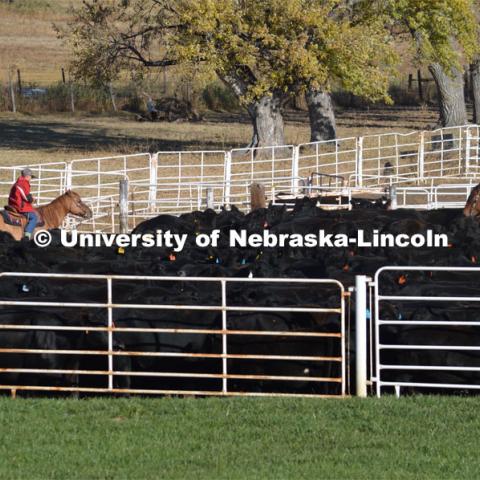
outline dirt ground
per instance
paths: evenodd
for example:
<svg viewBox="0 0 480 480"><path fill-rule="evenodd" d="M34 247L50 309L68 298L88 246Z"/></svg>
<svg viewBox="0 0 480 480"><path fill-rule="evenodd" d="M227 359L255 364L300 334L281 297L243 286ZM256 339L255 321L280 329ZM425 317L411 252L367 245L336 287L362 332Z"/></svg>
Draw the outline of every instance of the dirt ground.
<svg viewBox="0 0 480 480"><path fill-rule="evenodd" d="M138 123L130 114L106 115L73 114L52 115L0 114L0 166L52 162L117 154L156 151L198 150L225 149L243 147L249 143L252 130L248 117L240 114L210 112L205 115L205 119L199 123L177 122ZM436 123L437 115L434 109L389 107L360 110L337 110L338 138L389 132L406 132L428 128ZM285 117L285 138L288 145L308 142L310 133L307 113L302 111L287 111Z"/></svg>

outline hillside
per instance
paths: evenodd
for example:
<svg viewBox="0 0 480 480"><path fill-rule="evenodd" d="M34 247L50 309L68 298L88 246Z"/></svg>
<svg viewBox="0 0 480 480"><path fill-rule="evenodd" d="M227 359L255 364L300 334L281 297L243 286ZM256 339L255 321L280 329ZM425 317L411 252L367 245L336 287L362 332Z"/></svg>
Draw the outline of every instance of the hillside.
<svg viewBox="0 0 480 480"><path fill-rule="evenodd" d="M54 23L62 26L69 18L68 13L70 6L81 4L81 0L14 0L13 5L0 1L0 62L2 72L0 77L4 82L8 76L8 69L20 69L24 83L42 85L50 84L61 79L61 67L67 65L67 51L58 38L53 27Z"/></svg>

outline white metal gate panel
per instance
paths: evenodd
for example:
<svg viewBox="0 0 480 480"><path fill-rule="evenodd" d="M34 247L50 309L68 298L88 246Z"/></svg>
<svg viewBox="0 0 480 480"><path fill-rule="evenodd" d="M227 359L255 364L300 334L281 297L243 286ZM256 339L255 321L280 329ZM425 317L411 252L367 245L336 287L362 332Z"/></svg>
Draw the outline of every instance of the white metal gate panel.
<svg viewBox="0 0 480 480"><path fill-rule="evenodd" d="M117 275L41 274L16 273L0 273L3 299L0 303L0 318L9 317L0 323L0 334L25 332L49 335L50 340L28 345L0 345L0 390L19 390L109 393L206 395L301 396L340 396L345 394L345 297L343 285L336 280L316 279L287 279L126 276ZM167 289L176 303L141 303L142 294L131 293L138 286L144 292L158 288ZM49 365L30 363L27 369L15 362L37 356L44 360L52 357L70 359L67 363ZM193 285L206 289L215 297L201 306L196 299L188 300ZM64 376L95 377L102 384L91 387L66 383ZM164 365L173 359L206 361L206 371L194 363L173 371ZM98 358L105 362L102 368L85 368L71 361L81 357ZM76 297L81 288L66 290L69 282L80 284L96 296L96 300L86 301ZM235 300L240 290L253 298L262 292L261 285L270 292L248 304L240 304ZM5 375L28 376L30 381L10 383L2 381ZM51 335L74 335L76 348ZM68 325L54 317L58 311L66 311L71 321ZM126 377L132 381L140 377L154 386L147 388L144 384L125 384ZM133 341L134 335L153 334L154 348L143 338ZM287 328L283 319L286 315L297 318L294 328ZM175 323L177 316L189 312L188 325ZM214 382L203 388L188 388L189 382ZM149 322L132 318L140 312L152 314ZM302 298L310 298L317 287L319 291L318 301L303 303ZM181 336L188 336L187 348L175 348ZM176 387L161 388L162 378L177 382ZM332 295L335 305L326 305L326 292ZM101 337L80 344L78 338L91 338L93 334ZM209 339L199 346L194 341L199 335ZM209 314L209 324L200 323L200 316ZM265 328L261 328L259 316L269 319ZM42 289L40 298L27 292ZM95 312L95 323L87 316L87 312ZM20 285L22 300L18 299L16 284ZM284 295L274 296L275 289L280 289ZM289 387L275 388L281 381ZM322 346L326 341L329 346L324 353ZM326 370L330 375L315 374ZM205 345L211 345L210 351L205 351Z"/></svg>
<svg viewBox="0 0 480 480"><path fill-rule="evenodd" d="M5 202L8 200L9 192L12 186L20 175L22 169L28 166L38 178L31 180L31 190L32 194L35 198L36 202L41 203L48 203L64 192L65 186L65 182L66 162L53 162L43 164L25 165L6 167L0 167L0 199Z"/></svg>
<svg viewBox="0 0 480 480"><path fill-rule="evenodd" d="M454 192L445 187L442 193L445 200L439 199L440 190L432 192L435 184L453 181L457 184L472 182L480 175L479 164L480 133L477 124L427 131L360 136L296 145L212 151L187 151L144 153L31 165L40 178L32 182L34 197L41 203L47 203L70 187L78 192L94 211L94 219L82 224L82 229L112 231L117 213L119 179L128 178L130 187L129 207L134 224L157 213L179 214L206 207L208 195L214 208L233 205L246 209L249 203L249 187L252 182L260 182L265 186L267 199L281 193L294 199L308 192L305 187L311 186L311 193L325 189L323 181L328 178L328 188L357 187L383 187L397 185L403 189L403 205L420 205L424 208L461 204L461 195L454 199ZM6 200L11 186L24 165L0 168L0 197ZM67 225L73 229L76 223L72 220ZM417 191L410 190L410 186L417 184Z"/></svg>
<svg viewBox="0 0 480 480"><path fill-rule="evenodd" d="M380 269L376 272L374 283L374 365L376 389L377 396L381 396L383 389L393 387L398 395L401 388L456 389L461 390L480 389L480 343L476 342L474 336L480 327L480 292L477 287L480 280L480 267L433 267L429 266L407 267L388 266ZM385 287L408 282L413 286L412 290L417 293L422 286L429 295L417 294L413 295L403 294L399 286L391 294L385 294ZM451 316L455 317L455 307L463 315L467 314L468 320L445 319L448 306ZM449 289L452 294L437 293L439 286ZM434 319L426 318L425 311L432 312ZM465 285L469 285L471 295L465 295ZM431 283L433 278L438 282L445 281L445 285ZM458 344L458 338L463 338L464 343ZM457 380L463 375L462 381Z"/></svg>
<svg viewBox="0 0 480 480"><path fill-rule="evenodd" d="M157 152L156 179L155 186L156 190L154 210L160 213L178 214L201 208L205 203L207 189L212 188L214 205L218 207L224 204L224 193L226 177L226 152L218 150L210 151L193 151ZM142 205L138 204L136 210L142 209ZM149 206L143 205L144 208Z"/></svg>
<svg viewBox="0 0 480 480"><path fill-rule="evenodd" d="M118 185L120 180L128 178L131 183L139 183L150 184L151 160L151 155L147 153L138 153L140 154L123 155L85 159L74 160L69 163L67 177L67 188L74 190L84 199L92 199L97 200L113 196L118 198ZM148 195L148 186L146 189Z"/></svg>
<svg viewBox="0 0 480 480"><path fill-rule="evenodd" d="M358 164L358 143L356 137L350 137L341 139L301 144L298 147L298 176L305 178L310 176L314 173L326 174L344 178L345 184L356 185L355 180ZM343 184L337 180L337 184L333 186L339 187Z"/></svg>
<svg viewBox="0 0 480 480"><path fill-rule="evenodd" d="M399 183L407 181L418 176L418 154L420 142L419 137L419 132L412 132L407 134L396 133L376 135L369 135L362 137L361 147L363 182L364 185L384 185L394 183Z"/></svg>
<svg viewBox="0 0 480 480"><path fill-rule="evenodd" d="M234 204L241 207L249 203L248 187L255 181L264 184L267 196L271 195L272 188L277 191L291 191L294 186L295 168L295 156L296 149L292 144L283 146L267 147L240 149L232 149L227 156L228 169L226 179L229 183L228 198L227 204Z"/></svg>

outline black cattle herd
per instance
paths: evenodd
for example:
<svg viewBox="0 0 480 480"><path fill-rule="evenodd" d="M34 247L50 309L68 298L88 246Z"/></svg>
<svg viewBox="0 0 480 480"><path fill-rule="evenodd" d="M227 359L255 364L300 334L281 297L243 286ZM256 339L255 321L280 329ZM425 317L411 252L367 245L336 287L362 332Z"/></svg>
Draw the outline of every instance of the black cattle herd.
<svg viewBox="0 0 480 480"><path fill-rule="evenodd" d="M339 280L348 290L358 274L373 276L381 266L427 266L422 272L387 272L382 276L381 293L396 295L478 295L478 275L473 272L428 272L428 266L475 267L480 260L480 223L473 217L465 217L460 209L421 211L406 209L388 210L368 202L357 202L353 210L331 211L319 208L315 199L297 200L293 209L274 205L245 214L234 207L227 211L198 211L178 216L162 215L137 225L134 233L147 233L159 230L189 234L185 248L179 253L167 248L65 248L60 245L59 233L54 231L54 241L48 248L39 248L31 242L15 242L6 234L0 234L1 272L26 272L174 276L180 281L116 281L113 290L113 302L126 304L219 305L221 300L219 284L182 281L182 277L322 278ZM174 353L173 356L144 356L114 355L114 369L125 374L114 377L114 387L148 390L218 391L222 389L222 378L126 375L130 372L222 373L222 360L218 356L204 358L181 355L185 353L222 353L222 335L175 333L173 329L222 329L221 311L175 310L158 310L133 307L114 310L114 327L172 329L167 332L116 332L112 348L118 352ZM47 349L93 351L107 349L107 332L94 330L107 322L107 309L84 306L78 308L45 306L35 307L2 305L0 309L0 325L83 326L79 331L17 330L10 328L0 330L0 368L26 369L25 373L0 372L0 385L20 385L106 388L106 375L41 374L29 371L37 369L76 370L107 370L107 357L103 355L48 354ZM238 356L228 359L229 391L316 393L339 393L339 382L313 382L308 378L336 378L340 376L340 363L323 361L264 360L263 355L340 356L339 338L242 335L232 335L228 340L228 353ZM259 233L266 229L275 233L315 233L319 230L355 236L358 229L388 233L424 233L428 230L448 235L448 246L443 248L347 247L323 248L231 248L226 240L231 229ZM339 306L338 288L333 285L230 283L227 304L242 306L316 306L334 308ZM106 302L106 281L0 277L0 299L39 302ZM240 312L228 313L228 329L245 330L339 332L339 315L335 313ZM414 302L382 302L380 316L386 319L480 321L478 304L459 301L444 303L418 300ZM382 330L382 343L403 343L479 345L478 326L391 326ZM385 354L381 363L480 365L478 352L398 351ZM194 236L214 229L224 233L217 248L199 248ZM387 375L405 380L439 381L439 372L393 372ZM477 383L478 373L449 371L441 374L446 383ZM350 324L349 360L354 363L353 303L347 299L346 322ZM44 352L25 354L4 351L19 348L40 349ZM298 380L268 380L269 375L292 376ZM241 375L259 375L260 379L252 380Z"/></svg>

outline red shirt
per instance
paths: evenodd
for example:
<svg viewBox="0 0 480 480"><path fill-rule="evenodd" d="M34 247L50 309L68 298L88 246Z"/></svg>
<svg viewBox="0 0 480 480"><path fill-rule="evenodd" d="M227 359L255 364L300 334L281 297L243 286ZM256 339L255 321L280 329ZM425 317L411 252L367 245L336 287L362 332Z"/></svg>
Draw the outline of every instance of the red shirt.
<svg viewBox="0 0 480 480"><path fill-rule="evenodd" d="M32 212L35 210L32 204L33 200L32 198L32 202L27 201L30 194L30 184L28 180L24 177L20 176L16 182L12 187L10 193L8 202L10 206L14 208L21 213Z"/></svg>

